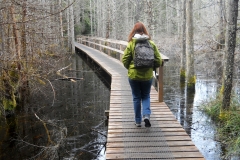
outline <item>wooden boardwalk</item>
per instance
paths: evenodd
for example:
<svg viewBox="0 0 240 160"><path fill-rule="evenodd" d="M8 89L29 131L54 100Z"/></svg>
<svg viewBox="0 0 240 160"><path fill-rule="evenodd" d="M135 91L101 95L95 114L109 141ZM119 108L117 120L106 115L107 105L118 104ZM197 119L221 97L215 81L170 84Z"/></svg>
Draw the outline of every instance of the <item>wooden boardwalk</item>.
<svg viewBox="0 0 240 160"><path fill-rule="evenodd" d="M152 111L151 120L152 127L148 128L144 128L144 123L142 123L142 127L136 127L134 124L134 119L133 106L130 87L128 83L127 70L125 69L120 61L105 54L99 51L76 42L76 50L79 54L84 52L86 54L103 68L112 78L111 83L110 105L109 112L109 119L107 140L106 157L107 160L132 159L161 159L194 160L204 160L204 158L180 124L176 119L168 107L164 102L158 102L158 93L152 86L151 95L151 107Z"/></svg>

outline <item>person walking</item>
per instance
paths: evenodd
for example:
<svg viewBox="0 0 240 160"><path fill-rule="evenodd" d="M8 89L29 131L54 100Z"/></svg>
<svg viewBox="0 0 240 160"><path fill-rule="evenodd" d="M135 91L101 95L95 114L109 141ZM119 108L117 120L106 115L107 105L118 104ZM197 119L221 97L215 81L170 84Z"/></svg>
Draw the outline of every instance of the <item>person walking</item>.
<svg viewBox="0 0 240 160"><path fill-rule="evenodd" d="M128 37L128 44L125 50L124 49L124 54L122 58L122 62L125 68L128 69L128 80L131 88L132 94L133 102L135 117L135 124L137 127L141 127L142 118L143 118L145 123L145 127L151 127L150 118L151 113L150 102L150 94L153 76L153 72L154 68L156 68L162 65L162 61L159 50L158 51L157 47L153 41L152 41L150 36L146 28L143 23L139 22L137 22L134 26ZM151 67L138 68L134 62L135 54L135 48L136 44L141 42L144 41L148 41L148 42L151 46L154 52L154 65Z"/></svg>

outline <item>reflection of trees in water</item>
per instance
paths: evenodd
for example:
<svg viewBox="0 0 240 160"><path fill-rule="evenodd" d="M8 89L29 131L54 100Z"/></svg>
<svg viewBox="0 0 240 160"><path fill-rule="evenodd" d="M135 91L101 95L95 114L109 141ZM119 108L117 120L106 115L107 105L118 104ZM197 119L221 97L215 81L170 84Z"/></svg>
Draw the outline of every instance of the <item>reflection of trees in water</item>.
<svg viewBox="0 0 240 160"><path fill-rule="evenodd" d="M179 121L183 128L184 128L188 135L191 135L192 121L193 102L194 102L195 91L187 91L186 85L184 84L179 84L181 85L180 90L179 111Z"/></svg>
<svg viewBox="0 0 240 160"><path fill-rule="evenodd" d="M17 133L17 137L14 138L15 140L14 148L16 152L12 153L12 148L6 148L5 153L13 156L8 157L15 160L20 154L23 159L32 158L52 159L57 158L62 159L63 157L67 158L90 159L96 158L104 146L106 141L105 133L106 135L105 118L104 112L109 106L109 91L92 69L77 56L72 58L72 62L66 62L66 66L72 63L71 67L64 71L64 74L70 77L84 78L84 80L80 80L75 82L54 80L58 78L54 76L51 82L54 87L55 95L55 99L50 85L46 84L42 89L34 92L33 97L31 97L31 104L27 108L25 113L22 113L17 117L15 126L10 129L15 133ZM0 129L0 134L5 133ZM1 141L4 141L3 136L1 136ZM2 154L4 148L0 148ZM35 113L40 119L36 118ZM8 160L7 156L3 159Z"/></svg>
<svg viewBox="0 0 240 160"><path fill-rule="evenodd" d="M208 158L217 157L221 157L221 150L219 142L214 140L215 127L213 123L208 120L205 114L200 111L198 107L203 103L215 97L221 87L223 64L223 58L222 53L197 53L195 57L196 59L195 67L197 78L196 88L195 93L187 93L184 85L180 84L180 59L172 52L165 55L169 57L169 62L165 63L164 72L164 100L171 110L177 119L186 131L194 140L203 154ZM240 94L239 90L240 86L239 78L240 74L239 65L235 65L234 86L235 93L239 96ZM239 62L239 58L236 58L236 64L240 63Z"/></svg>
<svg viewBox="0 0 240 160"><path fill-rule="evenodd" d="M195 90L193 91L188 91L186 97L186 122L185 129L188 134L191 135L192 121L192 115L194 98L195 94Z"/></svg>

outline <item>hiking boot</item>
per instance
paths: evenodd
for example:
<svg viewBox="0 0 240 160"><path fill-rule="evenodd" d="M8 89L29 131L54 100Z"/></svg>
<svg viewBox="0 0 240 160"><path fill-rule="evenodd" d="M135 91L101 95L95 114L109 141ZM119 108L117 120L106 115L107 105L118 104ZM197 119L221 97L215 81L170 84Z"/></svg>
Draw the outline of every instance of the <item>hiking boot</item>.
<svg viewBox="0 0 240 160"><path fill-rule="evenodd" d="M134 124L138 127L141 127L141 123L136 123Z"/></svg>
<svg viewBox="0 0 240 160"><path fill-rule="evenodd" d="M151 124L149 119L147 118L144 119L145 125L145 127L151 127Z"/></svg>

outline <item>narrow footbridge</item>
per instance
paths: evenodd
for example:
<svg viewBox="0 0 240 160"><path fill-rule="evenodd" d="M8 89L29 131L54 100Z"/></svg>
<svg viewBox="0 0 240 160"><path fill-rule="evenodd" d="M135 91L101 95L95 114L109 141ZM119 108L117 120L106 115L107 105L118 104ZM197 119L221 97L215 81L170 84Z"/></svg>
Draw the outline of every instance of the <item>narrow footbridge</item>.
<svg viewBox="0 0 240 160"><path fill-rule="evenodd" d="M123 50L126 48L127 42L100 38L96 37L80 37L75 44L77 53L86 55L102 67L111 77L111 91L110 98L109 119L107 140L106 157L107 160L121 160L125 159L129 160L142 159L142 160L149 159L158 159L195 160L204 160L204 158L180 124L176 119L168 107L163 101L163 81L162 77L163 73L163 67L160 67L158 72L159 78L157 90L152 86L151 95L151 107L152 111L151 120L152 127L148 128L144 128L144 123L142 123L142 127L135 127L134 122L133 104L132 102L131 89L128 82L127 71L120 61L123 54ZM169 61L166 56L162 55L162 57L165 61Z"/></svg>

